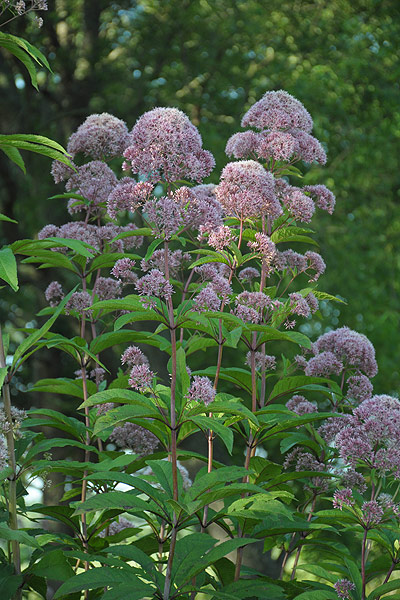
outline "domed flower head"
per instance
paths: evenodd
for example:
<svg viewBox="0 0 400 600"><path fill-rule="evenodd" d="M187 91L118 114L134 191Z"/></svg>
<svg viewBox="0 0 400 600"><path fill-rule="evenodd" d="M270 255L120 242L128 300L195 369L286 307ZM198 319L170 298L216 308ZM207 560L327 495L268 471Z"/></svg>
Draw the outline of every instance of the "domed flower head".
<svg viewBox="0 0 400 600"><path fill-rule="evenodd" d="M255 218L263 215L269 215L273 220L282 213L282 209L275 195L274 188L274 181L273 176L269 173L258 163L252 160L228 163L222 171L220 184L216 187L216 196L228 216L234 216L238 218Z"/></svg>
<svg viewBox="0 0 400 600"><path fill-rule="evenodd" d="M147 176L150 180L155 182L164 179L169 182L183 179L187 179L200 182L204 178L209 175L215 164L212 154L202 148L202 139L197 129L183 112L175 108L156 108L143 114L138 120L131 132L131 145L126 149L124 156L130 164L125 163L126 168L132 167L132 172Z"/></svg>
<svg viewBox="0 0 400 600"><path fill-rule="evenodd" d="M373 346L366 336L355 331L351 330L347 327L343 327L322 335L316 342L313 349L315 354L327 351L332 353L348 367L354 367L369 377L374 377L378 370L375 358L375 351Z"/></svg>
<svg viewBox="0 0 400 600"><path fill-rule="evenodd" d="M244 116L241 123L242 127L250 126L261 130L263 129L286 130L294 128L300 129L307 133L311 132L313 125L312 118L301 102L284 90L266 92L263 97L250 108Z"/></svg>
<svg viewBox="0 0 400 600"><path fill-rule="evenodd" d="M66 184L66 190L75 192L81 195L91 203L92 207L82 204L75 206L77 202L74 198L69 206L69 213L78 212L82 210L90 210L93 206L96 207L101 203L105 203L109 195L117 184L117 179L113 171L102 161L92 161L78 168L76 172L70 177Z"/></svg>
<svg viewBox="0 0 400 600"><path fill-rule="evenodd" d="M70 138L67 149L69 153L74 155L80 152L95 159L102 160L106 158L111 158L122 155L129 142L130 138L126 124L121 120L108 113L90 115Z"/></svg>

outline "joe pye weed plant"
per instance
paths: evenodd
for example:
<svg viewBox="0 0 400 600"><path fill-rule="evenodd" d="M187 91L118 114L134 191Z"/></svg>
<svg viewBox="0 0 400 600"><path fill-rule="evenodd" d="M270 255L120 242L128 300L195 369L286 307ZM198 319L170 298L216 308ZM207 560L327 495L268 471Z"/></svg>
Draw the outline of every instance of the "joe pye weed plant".
<svg viewBox="0 0 400 600"><path fill-rule="evenodd" d="M89 116L70 138L67 148L73 164L54 161L52 171L55 182L66 186L56 197L67 202L69 221L62 225L45 224L35 240L18 240L10 249L24 261L56 272L44 294L50 306L39 313L49 319L17 348L9 368L3 358L3 521L0 528L6 542L1 560L6 597L100 598L107 600L156 598L287 599L381 598L400 587L395 574L399 560L398 483L400 476L400 401L393 397L374 394L371 380L378 371L373 346L365 336L344 327L325 333L314 343L297 328L319 310L319 303L339 300L318 287L325 265L309 227L316 210L334 212L335 196L322 184L300 186L303 171L326 162L325 149L312 134L313 120L303 105L284 90L266 93L242 118L242 131L230 137L225 148L229 159L216 185L202 183L214 169L214 158L202 145L200 134L184 113L174 108L155 108L140 117L130 132L123 121L106 113ZM30 391L65 395L77 409L73 418L51 408L33 408L26 416L10 405L8 389L18 368L35 351L45 347L73 366L70 377L38 380ZM65 475L65 492L61 506L26 505L24 499L30 480L56 471ZM276 578L245 564L246 548L261 542L282 575ZM47 454L56 446L67 448L64 460L54 460ZM63 532L47 532L45 519L62 522ZM71 338L57 333L57 322L68 319ZM108 363L111 347L122 356L119 369ZM60 438L46 438L47 426L60 431ZM19 559L22 544L25 560Z"/></svg>

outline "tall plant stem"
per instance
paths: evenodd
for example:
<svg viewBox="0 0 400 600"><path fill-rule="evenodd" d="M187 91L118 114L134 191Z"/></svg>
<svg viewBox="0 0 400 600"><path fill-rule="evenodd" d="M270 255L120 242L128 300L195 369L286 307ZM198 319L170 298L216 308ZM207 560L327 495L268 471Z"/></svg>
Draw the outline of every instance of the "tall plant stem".
<svg viewBox="0 0 400 600"><path fill-rule="evenodd" d="M177 433L176 410L176 387L177 365L177 356L176 331L174 319L172 299L169 296L167 303L171 344L171 357L172 361L171 378L170 422L171 432L170 459L172 466L173 494L173 500L178 501L177 457ZM177 518L174 513L169 554L166 572L163 599L168 600L170 593L172 568L174 557L177 535ZM165 279L169 280L168 242L165 240L164 247Z"/></svg>
<svg viewBox="0 0 400 600"><path fill-rule="evenodd" d="M85 449L84 459L85 463L89 462L90 454L89 448L90 444L90 439L89 428L90 424L89 415L89 409L86 405L84 409L85 415L85 424L86 428L85 443L86 448ZM88 399L87 383L87 378L86 367L84 362L84 358L82 358L82 373L83 395L84 402ZM88 549L87 522L85 513L83 513L81 518L82 522L82 530L83 544L86 550ZM86 478L88 474L87 468L85 469L83 475L81 499L81 502L85 502L87 493L87 482ZM85 560L84 565L85 571L88 571L89 567L89 562ZM84 599L88 598L88 590L86 590L84 594Z"/></svg>
<svg viewBox="0 0 400 600"><path fill-rule="evenodd" d="M11 529L18 530L17 509L17 495L16 491L17 481L17 472L15 456L15 449L11 408L11 403L9 383L7 377L2 388L2 394L3 398L4 410L8 425L6 436L9 465L12 471L9 477L9 497L8 501L9 513L9 524ZM21 567L20 546L18 541L12 540L11 544L14 569L16 575L21 575ZM2 332L0 326L0 368L6 368L6 362ZM22 597L22 590L18 589L14 596L15 600L20 600Z"/></svg>
<svg viewBox="0 0 400 600"><path fill-rule="evenodd" d="M361 553L361 567L362 589L362 600L366 600L366 575L365 571L366 553L366 546L368 530L369 529L365 528L363 537Z"/></svg>
<svg viewBox="0 0 400 600"><path fill-rule="evenodd" d="M302 548L301 544L297 549L295 558L294 562L291 576L291 580L293 580L295 576L300 556ZM308 514L307 522L310 522L314 512L315 508L316 500L317 496L314 494L312 502L312 504L309 515ZM304 533L302 535L305 537Z"/></svg>
<svg viewBox="0 0 400 600"><path fill-rule="evenodd" d="M250 359L252 382L252 413L256 412L257 408L257 390L256 373L255 350L251 349ZM250 461L255 452L254 439L252 432L250 432L248 441L245 462L245 467L248 471L250 465ZM237 549L234 581L238 581L240 577L240 573L243 557L244 548L242 547ZM244 529L238 528L238 537L240 538L244 536ZM249 482L249 477L247 474L243 479L244 484ZM255 340L253 335L253 345Z"/></svg>

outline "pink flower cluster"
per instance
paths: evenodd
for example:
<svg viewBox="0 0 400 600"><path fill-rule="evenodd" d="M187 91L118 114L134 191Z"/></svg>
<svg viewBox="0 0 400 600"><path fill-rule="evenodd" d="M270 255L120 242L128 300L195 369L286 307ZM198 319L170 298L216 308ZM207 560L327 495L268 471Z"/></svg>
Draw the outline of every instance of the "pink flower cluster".
<svg viewBox="0 0 400 600"><path fill-rule="evenodd" d="M188 179L199 182L209 175L215 164L212 154L202 148L202 139L197 129L183 112L175 108L156 108L143 114L138 120L132 130L130 144L123 154L126 159L125 168L131 168L134 173L144 175L151 181L156 182L163 179L169 182Z"/></svg>
<svg viewBox="0 0 400 600"><path fill-rule="evenodd" d="M129 143L130 139L126 124L121 120L108 113L92 114L78 128L76 132L71 135L67 148L68 152L73 155L81 152L97 160L103 160L115 157L121 156L123 152Z"/></svg>
<svg viewBox="0 0 400 600"><path fill-rule="evenodd" d="M215 390L211 381L208 377L202 376L194 376L191 384L187 394L187 397L191 400L202 402L207 406L209 404L214 401L216 394L216 390Z"/></svg>
<svg viewBox="0 0 400 600"><path fill-rule="evenodd" d="M239 161L235 163L228 163L224 168L221 174L221 180L216 189L216 196L225 212L228 216L234 216L240 219L247 218L256 218L262 215L267 215L273 219L277 218L282 213L282 209L275 195L274 188L274 180L272 175L266 171L259 163L252 160L246 161Z"/></svg>

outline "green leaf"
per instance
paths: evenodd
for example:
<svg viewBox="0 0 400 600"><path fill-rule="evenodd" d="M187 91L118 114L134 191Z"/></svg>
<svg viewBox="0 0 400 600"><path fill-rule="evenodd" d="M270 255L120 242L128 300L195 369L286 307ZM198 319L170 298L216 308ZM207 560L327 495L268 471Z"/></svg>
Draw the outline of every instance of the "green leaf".
<svg viewBox="0 0 400 600"><path fill-rule="evenodd" d="M82 590L95 589L102 587L111 587L125 585L130 587L131 593L125 597L134 600L153 596L154 588L150 585L144 583L138 576L139 570L132 567L120 569L108 567L97 567L74 576L63 584L55 593L54 600L72 592L81 592ZM145 576L144 572L141 577Z"/></svg>
<svg viewBox="0 0 400 600"><path fill-rule="evenodd" d="M15 257L11 249L9 248L4 248L0 250L0 278L7 282L15 292L19 290L18 286L17 267Z"/></svg>
<svg viewBox="0 0 400 600"><path fill-rule="evenodd" d="M1 388L7 375L8 369L7 367L1 367L0 370L0 388Z"/></svg>
<svg viewBox="0 0 400 600"><path fill-rule="evenodd" d="M25 175L26 173L26 169L24 161L18 149L12 146L9 146L5 144L1 144L0 149L7 155L10 160L16 164L22 170ZM0 216L0 220L5 220L16 223L17 222L13 220L8 218L1 218Z"/></svg>
<svg viewBox="0 0 400 600"><path fill-rule="evenodd" d="M379 586L368 595L367 600L374 600L380 596L387 593L400 588L400 579L397 579L390 581ZM392 597L391 595L390 598Z"/></svg>
<svg viewBox="0 0 400 600"><path fill-rule="evenodd" d="M13 223L17 224L18 222L16 220L12 219L9 217L1 213L0 214L0 221L12 222Z"/></svg>
<svg viewBox="0 0 400 600"><path fill-rule="evenodd" d="M159 245L163 243L163 240L161 239L156 239L152 241L147 250L146 254L144 258L144 261L148 261L152 256L154 252Z"/></svg>
<svg viewBox="0 0 400 600"><path fill-rule="evenodd" d="M35 575L57 580L64 581L74 576L75 574L72 568L62 550L55 550L45 554L30 570Z"/></svg>
<svg viewBox="0 0 400 600"><path fill-rule="evenodd" d="M349 574L349 578L354 584L359 597L361 598L362 592L362 579L361 575L360 568L356 562L350 558L344 557L344 562L348 570Z"/></svg>
<svg viewBox="0 0 400 600"><path fill-rule="evenodd" d="M55 246L60 246L69 248L73 250L77 255L85 257L91 259L93 258L93 253L97 250L85 242L79 240L54 237L47 237L46 240L54 243ZM89 249L93 252L89 252L88 248Z"/></svg>
<svg viewBox="0 0 400 600"><path fill-rule="evenodd" d="M324 299L339 302L344 304L348 303L339 298L328 293L316 290L312 290L314 295L317 299L324 300Z"/></svg>
<svg viewBox="0 0 400 600"><path fill-rule="evenodd" d="M15 575L13 567L9 565L4 564L0 564L0 587L2 598L2 600L10 600L15 597L15 593L21 585L23 581L23 575Z"/></svg>
<svg viewBox="0 0 400 600"><path fill-rule="evenodd" d="M206 416L198 416L194 417L190 417L190 421L194 423L203 431L207 433L208 430L210 430L217 434L217 435L223 442L227 449L230 454L232 454L234 437L232 430L223 423L215 418L211 418Z"/></svg>
<svg viewBox="0 0 400 600"><path fill-rule="evenodd" d="M271 392L269 399L270 401L277 398L290 394L296 391L301 389L306 386L312 384L329 384L333 385L336 383L326 378L316 377L302 375L297 376L283 378L282 380L278 381Z"/></svg>
<svg viewBox="0 0 400 600"><path fill-rule="evenodd" d="M298 566L298 570L302 570L306 572L310 573L320 578L328 581L333 584L337 582L338 577L334 575L321 566L314 564L301 564Z"/></svg>
<svg viewBox="0 0 400 600"><path fill-rule="evenodd" d="M129 510L149 511L151 507L149 503L139 498L133 492L112 491L108 492L104 492L91 497L84 502L79 504L79 506L74 512L73 516L95 511L109 509L118 509L122 512Z"/></svg>
<svg viewBox="0 0 400 600"><path fill-rule="evenodd" d="M0 538L7 541L16 541L27 546L35 548L40 548L40 545L37 540L26 532L22 530L14 530L10 528L4 523L0 523Z"/></svg>
<svg viewBox="0 0 400 600"><path fill-rule="evenodd" d="M77 285L69 294L65 296L63 300L61 301L53 315L48 320L40 329L36 330L23 341L17 348L13 358L12 368L14 368L18 360L21 365L24 360L20 360L23 356L31 347L35 345L42 336L49 331L51 327L61 313L64 307L74 292L75 292Z"/></svg>
<svg viewBox="0 0 400 600"><path fill-rule="evenodd" d="M338 596L335 591L325 590L316 590L304 592L296 596L295 595L295 600L338 600Z"/></svg>

